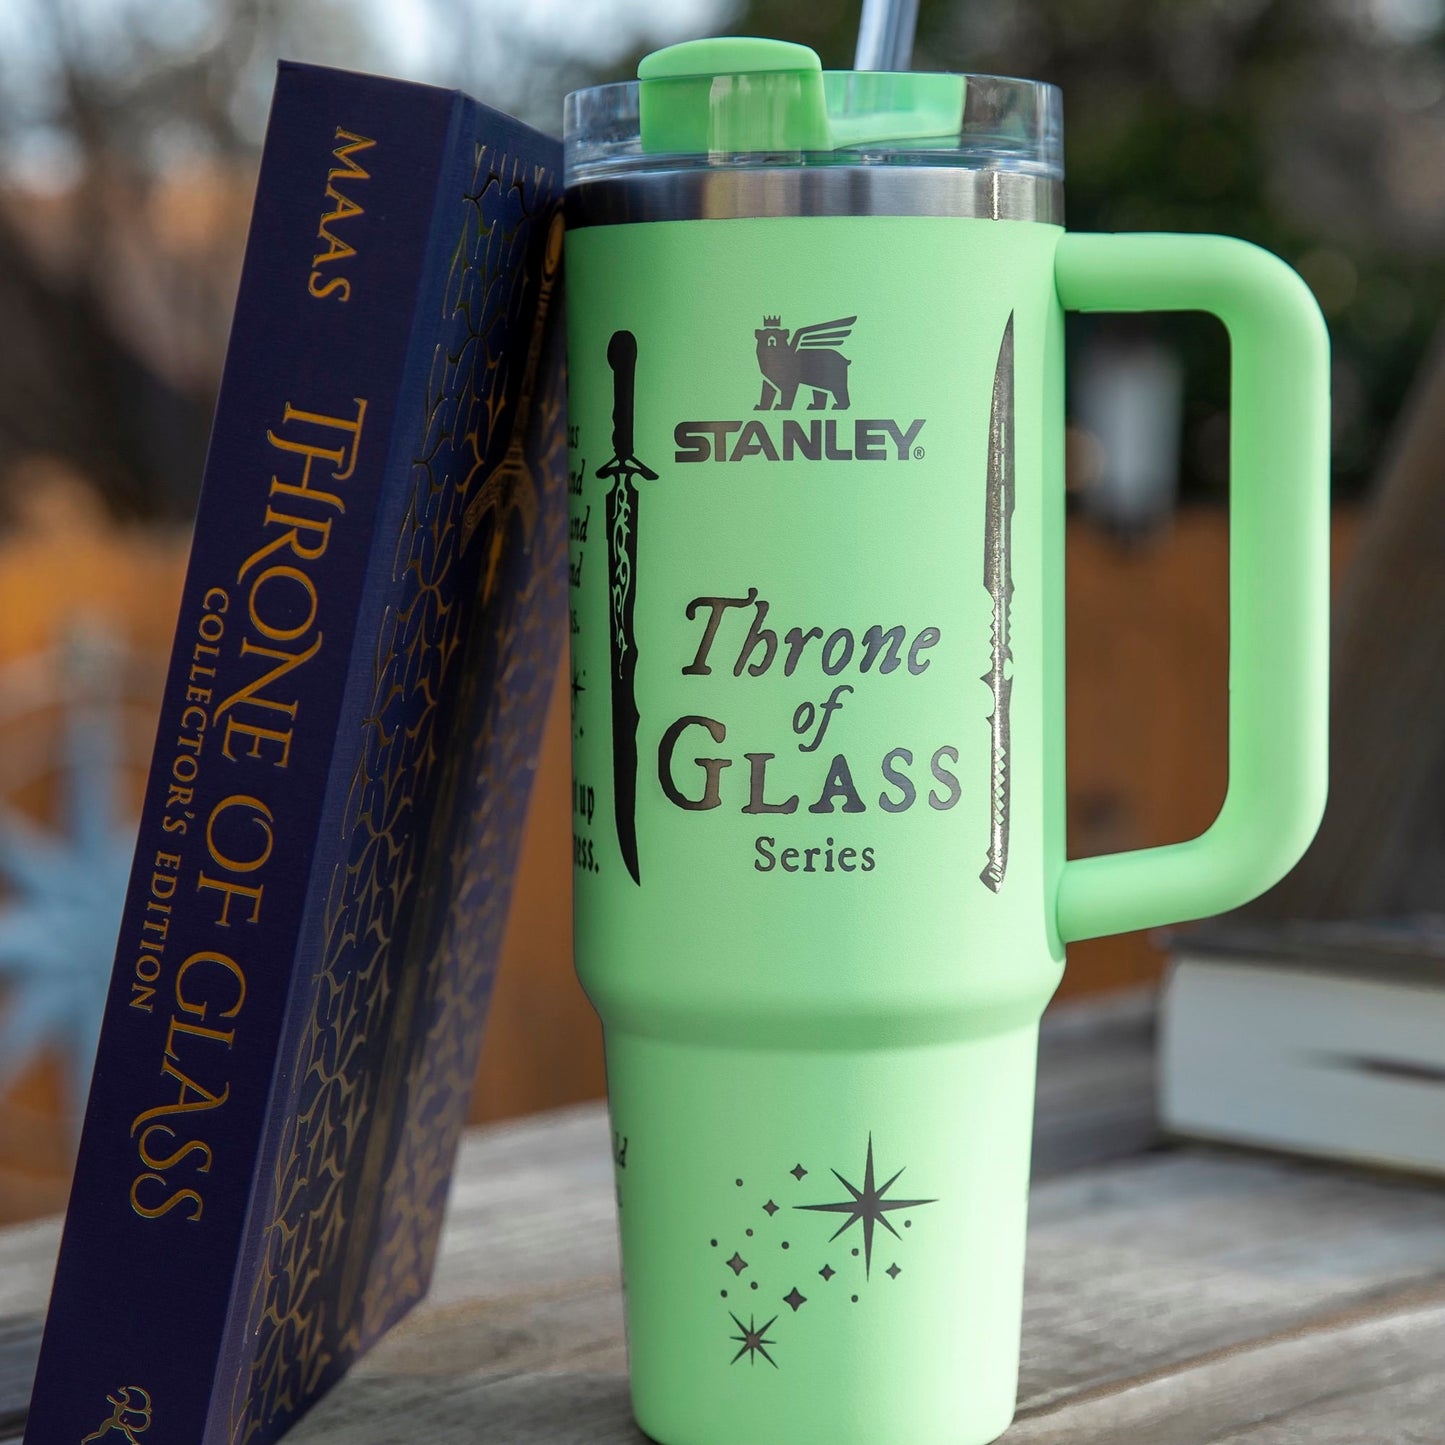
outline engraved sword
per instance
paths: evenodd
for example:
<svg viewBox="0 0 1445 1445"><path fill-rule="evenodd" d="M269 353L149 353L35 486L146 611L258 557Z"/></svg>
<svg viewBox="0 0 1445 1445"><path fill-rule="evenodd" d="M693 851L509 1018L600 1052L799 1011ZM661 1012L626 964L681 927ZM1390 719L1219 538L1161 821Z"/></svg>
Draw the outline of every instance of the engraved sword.
<svg viewBox="0 0 1445 1445"><path fill-rule="evenodd" d="M990 829L987 862L979 877L996 894L1002 886L1008 861L1010 797L1010 704L1012 681L1010 614L1013 585L1011 571L1011 531L1015 497L1014 414L1014 316L1011 311L1000 344L993 385L989 429L985 512L984 585L992 600L991 665L983 678L992 693L991 744Z"/></svg>
<svg viewBox="0 0 1445 1445"><path fill-rule="evenodd" d="M634 456L636 338L630 331L615 331L610 340L606 357L613 373L613 457L596 471L596 476L614 481L606 500L608 565L615 826L623 859L634 882L640 883L636 828L637 735L639 720L635 691L637 652L634 620L637 577L638 499L636 479L657 480L657 474Z"/></svg>
<svg viewBox="0 0 1445 1445"><path fill-rule="evenodd" d="M530 548L539 512L538 490L527 459L530 415L546 330L550 300L560 272L563 249L564 224L560 209L552 217L543 246L539 291L533 315L531 332L506 453L465 508L459 550L465 551L488 513L495 514L482 589L484 603L490 601L497 587L506 537L513 514L521 519L525 547Z"/></svg>

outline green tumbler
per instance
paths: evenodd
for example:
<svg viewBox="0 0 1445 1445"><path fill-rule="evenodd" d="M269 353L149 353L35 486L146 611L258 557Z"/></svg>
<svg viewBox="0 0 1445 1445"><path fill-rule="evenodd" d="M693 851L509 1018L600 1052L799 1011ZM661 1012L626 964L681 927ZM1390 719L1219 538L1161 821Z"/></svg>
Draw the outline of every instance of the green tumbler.
<svg viewBox="0 0 1445 1445"><path fill-rule="evenodd" d="M1037 1029L1071 940L1196 918L1243 903L1289 870L1318 826L1326 780L1328 337L1310 292L1280 260L1237 240L1195 235L1067 235L1062 227L1059 94L1047 85L988 77L823 72L812 51L767 40L676 45L643 61L637 82L576 92L567 107L571 652L577 970L604 1024L634 1410L642 1430L664 1445L981 1445L1005 1431L1015 1406ZM1064 310L1207 310L1227 325L1232 353L1229 788L1215 824L1190 842L1080 861L1064 857Z"/></svg>

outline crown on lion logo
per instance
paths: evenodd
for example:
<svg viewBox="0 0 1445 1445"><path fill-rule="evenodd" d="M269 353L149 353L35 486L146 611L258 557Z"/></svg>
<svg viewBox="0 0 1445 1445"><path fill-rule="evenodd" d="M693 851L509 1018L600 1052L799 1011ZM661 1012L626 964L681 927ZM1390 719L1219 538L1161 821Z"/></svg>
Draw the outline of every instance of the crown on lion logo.
<svg viewBox="0 0 1445 1445"><path fill-rule="evenodd" d="M764 328L768 328L781 329L781 315L769 315L765 314L763 318L763 324Z"/></svg>

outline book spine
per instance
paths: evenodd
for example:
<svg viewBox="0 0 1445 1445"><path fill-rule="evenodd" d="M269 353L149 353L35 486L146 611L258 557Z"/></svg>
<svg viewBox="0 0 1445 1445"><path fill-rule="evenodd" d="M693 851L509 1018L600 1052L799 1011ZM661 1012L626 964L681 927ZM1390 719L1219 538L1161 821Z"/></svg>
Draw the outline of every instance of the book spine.
<svg viewBox="0 0 1445 1445"><path fill-rule="evenodd" d="M444 166L368 583L358 622L324 836L336 840L333 889L315 889L303 936L315 950L314 994L294 994L275 1113L243 1258L254 1287L249 1311L234 1310L226 1352L233 1393L227 1429L214 1438L263 1444L283 1432L424 1289L459 1125L466 1112L499 932L506 904L540 725L561 641L564 534L560 354L542 369L548 300L559 301L561 147L464 100Z"/></svg>
<svg viewBox="0 0 1445 1445"><path fill-rule="evenodd" d="M87 1438L203 1439L277 1062L277 1047L296 968L298 929L314 882L312 852L323 807L376 512L453 98L448 93L302 66L283 66L277 87L112 981L25 1438L29 1445L74 1445Z"/></svg>

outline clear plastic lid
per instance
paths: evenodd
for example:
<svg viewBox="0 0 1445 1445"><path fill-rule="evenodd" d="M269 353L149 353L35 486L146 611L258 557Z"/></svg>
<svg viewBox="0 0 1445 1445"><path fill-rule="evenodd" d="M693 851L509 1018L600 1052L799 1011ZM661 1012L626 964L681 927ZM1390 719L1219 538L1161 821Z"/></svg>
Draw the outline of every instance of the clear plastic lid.
<svg viewBox="0 0 1445 1445"><path fill-rule="evenodd" d="M1019 173L1059 182L1063 176L1061 95L1051 84L1003 77L909 72L827 72L808 48L769 40L728 38L684 43L650 55L640 64L638 81L594 87L568 94L563 110L566 184L644 173L706 168L750 169L795 166L921 165Z"/></svg>

